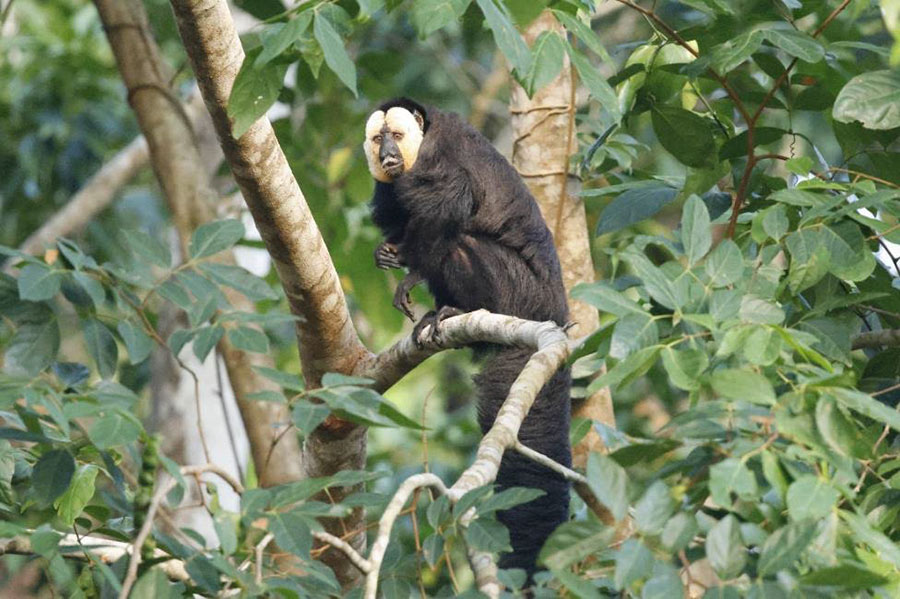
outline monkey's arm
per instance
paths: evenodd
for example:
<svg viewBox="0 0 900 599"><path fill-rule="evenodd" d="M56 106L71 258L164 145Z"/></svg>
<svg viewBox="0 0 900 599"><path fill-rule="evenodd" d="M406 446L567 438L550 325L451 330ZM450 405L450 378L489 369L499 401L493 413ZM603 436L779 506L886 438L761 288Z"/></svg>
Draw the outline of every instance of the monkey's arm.
<svg viewBox="0 0 900 599"><path fill-rule="evenodd" d="M395 184L398 202L407 212L411 220L416 222L416 236L435 235L441 237L462 231L472 216L476 205L473 182L467 171L457 164L451 162L426 170L409 172L398 179Z"/></svg>

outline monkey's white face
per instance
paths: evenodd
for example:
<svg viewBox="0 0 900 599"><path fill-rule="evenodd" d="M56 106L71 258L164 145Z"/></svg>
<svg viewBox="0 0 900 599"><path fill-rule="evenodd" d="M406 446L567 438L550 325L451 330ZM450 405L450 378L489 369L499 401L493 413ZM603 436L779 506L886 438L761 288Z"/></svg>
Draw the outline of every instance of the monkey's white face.
<svg viewBox="0 0 900 599"><path fill-rule="evenodd" d="M366 136L364 148L370 172L375 179L382 182L389 183L397 176L409 169L415 164L423 139L422 122L407 109L398 106L390 108L386 113L380 110L374 112L369 118L366 124Z"/></svg>

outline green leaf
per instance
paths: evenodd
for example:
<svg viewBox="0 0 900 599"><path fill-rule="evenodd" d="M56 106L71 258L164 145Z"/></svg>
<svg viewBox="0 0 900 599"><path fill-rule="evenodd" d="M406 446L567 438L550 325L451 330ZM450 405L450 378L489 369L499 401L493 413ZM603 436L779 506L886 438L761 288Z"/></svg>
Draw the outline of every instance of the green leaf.
<svg viewBox="0 0 900 599"><path fill-rule="evenodd" d="M599 501L608 508L617 521L622 519L626 515L628 506L627 490L626 489L627 475L624 469L612 459L598 453L591 453L588 459L586 472L589 486Z"/></svg>
<svg viewBox="0 0 900 599"><path fill-rule="evenodd" d="M139 229L131 229L123 233L122 237L129 247L134 258L141 261L147 260L163 268L167 268L171 265L172 257L168 248L157 240L144 231Z"/></svg>
<svg viewBox="0 0 900 599"><path fill-rule="evenodd" d="M565 54L565 44L556 32L550 31L544 31L537 39L532 48L534 59L524 81L524 87L529 97L555 79L563 67L563 58Z"/></svg>
<svg viewBox="0 0 900 599"><path fill-rule="evenodd" d="M748 146L747 148L749 132L745 130L725 142L720 149L718 155L720 160L725 160L747 156ZM754 148L779 141L783 135L790 133L783 129L771 127L757 127L754 129L753 146Z"/></svg>
<svg viewBox="0 0 900 599"><path fill-rule="evenodd" d="M578 284L571 293L573 298L587 303L603 311L620 317L629 314L646 314L643 310L634 302L604 283Z"/></svg>
<svg viewBox="0 0 900 599"><path fill-rule="evenodd" d="M729 458L711 466L709 476L709 488L712 499L721 507L730 508L733 502L731 493L735 493L738 498L751 501L758 498L758 488L754 474L748 469L743 460L735 458Z"/></svg>
<svg viewBox="0 0 900 599"><path fill-rule="evenodd" d="M464 534L468 547L478 550L488 552L498 552L511 550L509 533L505 526L495 520L478 517L465 528Z"/></svg>
<svg viewBox="0 0 900 599"><path fill-rule="evenodd" d="M757 566L760 576L766 576L773 575L779 571L790 568L815 537L817 530L817 522L812 520L793 522L777 530L766 540L761 549L761 555Z"/></svg>
<svg viewBox="0 0 900 599"><path fill-rule="evenodd" d="M346 50L345 43L335 29L332 23L325 17L325 13L318 13L314 21L314 36L321 46L326 64L351 91L356 98L357 94L357 76L355 67Z"/></svg>
<svg viewBox="0 0 900 599"><path fill-rule="evenodd" d="M505 510L518 505L530 502L546 494L545 492L539 489L523 487L513 487L495 494L483 502L478 508L478 514L486 514L501 510Z"/></svg>
<svg viewBox="0 0 900 599"><path fill-rule="evenodd" d="M593 99L597 101L604 110L610 113L612 120L618 122L621 118L618 100L615 92L607 81L584 55L567 43L567 49L571 62L575 67L580 79L584 83Z"/></svg>
<svg viewBox="0 0 900 599"><path fill-rule="evenodd" d="M62 272L40 264L28 264L20 271L18 279L18 290L20 299L24 301L42 301L51 299L59 292L62 281Z"/></svg>
<svg viewBox="0 0 900 599"><path fill-rule="evenodd" d="M212 255L232 247L243 238L245 231L243 224L237 219L227 219L204 224L197 228L192 235L189 246L189 251L191 259L195 260Z"/></svg>
<svg viewBox="0 0 900 599"><path fill-rule="evenodd" d="M228 331L228 340L238 349L250 352L261 353L265 353L269 351L269 345L268 338L265 333L257 329L249 327L237 327Z"/></svg>
<svg viewBox="0 0 900 599"><path fill-rule="evenodd" d="M900 73L895 70L880 70L867 72L853 78L843 87L834 103L833 116L837 121L848 123L859 120L867 129L886 130L900 126Z"/></svg>
<svg viewBox="0 0 900 599"><path fill-rule="evenodd" d="M693 514L682 512L678 512L666 523L660 539L663 544L670 552L674 553L686 547L695 537L699 529L696 519Z"/></svg>
<svg viewBox="0 0 900 599"><path fill-rule="evenodd" d="M416 30L420 39L424 40L430 35L452 23L459 21L472 0L421 0L413 3L412 2L410 19Z"/></svg>
<svg viewBox="0 0 900 599"><path fill-rule="evenodd" d="M114 336L101 322L92 318L82 321L82 329L87 350L96 365L101 376L106 379L112 377L116 371L118 359L118 348Z"/></svg>
<svg viewBox="0 0 900 599"><path fill-rule="evenodd" d="M249 299L254 301L278 299L278 294L262 279L239 266L209 262L199 265L199 270L213 281L232 288L243 294Z"/></svg>
<svg viewBox="0 0 900 599"><path fill-rule="evenodd" d="M879 558L890 563L896 569L900 568L900 546L892 539L873 527L871 522L861 515L840 510L839 514L846 523L856 538L870 546L877 554Z"/></svg>
<svg viewBox="0 0 900 599"><path fill-rule="evenodd" d="M88 431L88 435L93 443L101 450L105 450L117 446L130 444L137 440L141 432L141 427L131 418L126 417L118 413L113 412L96 419L91 425Z"/></svg>
<svg viewBox="0 0 900 599"><path fill-rule="evenodd" d="M268 530L274 535L274 539L279 548L306 559L309 559L309 553L312 547L312 536L307 518L291 512L285 513L276 513L269 516Z"/></svg>
<svg viewBox="0 0 900 599"><path fill-rule="evenodd" d="M183 596L184 584L171 582L161 568L153 567L141 576L135 584L132 591L129 595L132 599L176 599Z"/></svg>
<svg viewBox="0 0 900 599"><path fill-rule="evenodd" d="M585 521L568 521L559 526L546 541L539 555L539 562L554 571L563 570L608 547L615 530L594 520Z"/></svg>
<svg viewBox="0 0 900 599"><path fill-rule="evenodd" d="M758 30L752 30L741 34L712 49L712 68L717 72L724 75L737 67L752 56L759 48L763 40L762 32Z"/></svg>
<svg viewBox="0 0 900 599"><path fill-rule="evenodd" d="M88 294L95 307L100 307L104 304L106 297L103 285L93 276L84 272L76 271L71 273L74 281Z"/></svg>
<svg viewBox="0 0 900 599"><path fill-rule="evenodd" d="M729 239L723 239L709 255L704 265L706 273L710 278L711 285L715 287L723 287L734 284L739 281L743 273L743 257L736 243Z"/></svg>
<svg viewBox="0 0 900 599"><path fill-rule="evenodd" d="M876 262L872 252L868 249L866 240L857 224L849 221L844 221L835 225L823 227L820 231L823 240L829 251L829 271L837 277L849 281L861 281L867 279L875 269Z"/></svg>
<svg viewBox="0 0 900 599"><path fill-rule="evenodd" d="M193 351L195 355L200 362L204 361L209 353L215 346L224 334L224 328L218 324L207 326L202 326L197 332L193 342Z"/></svg>
<svg viewBox="0 0 900 599"><path fill-rule="evenodd" d="M741 573L746 563L746 551L741 540L739 523L735 517L729 514L710 529L705 542L706 555L712 567L721 578L727 580L735 577Z"/></svg>
<svg viewBox="0 0 900 599"><path fill-rule="evenodd" d="M55 361L60 345L60 335L58 323L54 315L42 323L26 323L18 327L6 350L5 357L5 368L12 373L19 372L29 376L34 376L51 365Z"/></svg>
<svg viewBox="0 0 900 599"><path fill-rule="evenodd" d="M748 401L757 404L770 406L775 404L776 398L771 382L765 377L753 371L736 369L720 369L713 372L710 380L713 390L719 395L728 399Z"/></svg>
<svg viewBox="0 0 900 599"><path fill-rule="evenodd" d="M710 227L711 223L708 210L704 202L696 195L692 194L684 204L682 215L681 230L682 242L690 267L698 261L710 250L712 239Z"/></svg>
<svg viewBox="0 0 900 599"><path fill-rule="evenodd" d="M487 25L491 29L495 42L520 78L526 76L531 65L532 57L528 47L510 19L505 7L501 10L493 0L475 0L484 15Z"/></svg>
<svg viewBox="0 0 900 599"><path fill-rule="evenodd" d="M576 37L605 62L613 64L612 59L600 40L600 36L589 27L589 25L561 10L554 9L553 13L566 30L571 33Z"/></svg>
<svg viewBox="0 0 900 599"><path fill-rule="evenodd" d="M760 32L763 37L778 49L805 62L813 63L818 62L824 58L825 52L823 46L810 35L794 29L766 29Z"/></svg>
<svg viewBox="0 0 900 599"><path fill-rule="evenodd" d="M39 502L46 505L50 504L64 493L69 486L75 471L75 462L72 456L67 450L57 449L45 453L35 464L32 471L31 485Z"/></svg>
<svg viewBox="0 0 900 599"><path fill-rule="evenodd" d="M840 403L848 408L873 419L877 422L886 424L896 431L900 431L900 412L875 399L869 395L858 390L840 387L823 387L818 390L823 393L834 397Z"/></svg>
<svg viewBox="0 0 900 599"><path fill-rule="evenodd" d="M453 514L456 519L464 515L468 510L474 506L484 498L491 492L491 487L479 487L466 492L453 507Z"/></svg>
<svg viewBox="0 0 900 599"><path fill-rule="evenodd" d="M817 570L801 576L799 580L802 585L819 587L828 586L862 590L884 585L890 582L885 577L862 567L850 564L845 564L838 566Z"/></svg>
<svg viewBox="0 0 900 599"><path fill-rule="evenodd" d="M434 568L438 561L443 556L444 548L444 541L443 536L437 533L433 533L426 538L422 544L423 554L429 567Z"/></svg>
<svg viewBox="0 0 900 599"><path fill-rule="evenodd" d="M175 277L170 277L156 288L156 292L163 298L186 311L190 310L193 306L194 302L189 295Z"/></svg>
<svg viewBox="0 0 900 599"><path fill-rule="evenodd" d="M122 320L117 324L117 329L127 348L131 364L137 364L143 362L149 355L153 346L153 342L141 327L128 320Z"/></svg>
<svg viewBox="0 0 900 599"><path fill-rule="evenodd" d="M707 119L695 113L676 106L663 106L653 105L651 112L651 119L654 131L662 146L678 160L688 166L699 168L711 166L715 159L715 141Z"/></svg>
<svg viewBox="0 0 900 599"><path fill-rule="evenodd" d="M804 475L793 482L788 489L786 499L789 515L792 521L800 521L808 519L818 520L825 517L832 511L840 495L838 491L826 482L813 475Z"/></svg>
<svg viewBox="0 0 900 599"><path fill-rule="evenodd" d="M232 137L238 138L245 134L254 123L267 112L277 99L282 88L285 74L288 65L270 62L259 66L255 63L260 50L256 49L247 53L236 78L229 97L227 111L232 123Z"/></svg>
<svg viewBox="0 0 900 599"><path fill-rule="evenodd" d="M669 492L668 486L660 480L653 482L635 506L634 522L637 531L643 534L655 535L660 534L675 508L675 504Z"/></svg>
<svg viewBox="0 0 900 599"><path fill-rule="evenodd" d="M784 321L785 315L784 310L774 303L761 298L748 295L741 297L741 303L739 313L740 319L745 322L760 324L771 324L775 325L780 324Z"/></svg>
<svg viewBox="0 0 900 599"><path fill-rule="evenodd" d="M660 352L660 346L653 346L641 349L631 354L611 368L608 372L592 381L587 390L589 394L607 386L613 387L627 384L644 374L655 364Z"/></svg>
<svg viewBox="0 0 900 599"><path fill-rule="evenodd" d="M267 26L261 36L263 49L256 58L255 67L260 68L270 61L283 53L295 42L299 40L310 24L312 19L312 12L308 11L299 13L296 17L285 23L275 23Z"/></svg>
<svg viewBox="0 0 900 599"><path fill-rule="evenodd" d="M292 408L292 420L294 424L302 434L306 437L329 416L330 410L326 405L301 399L294 404Z"/></svg>
<svg viewBox="0 0 900 599"><path fill-rule="evenodd" d="M624 256L634 270L635 274L641 278L647 291L651 297L665 307L675 310L680 309L680 303L675 287L672 282L661 269L653 264L642 254L631 252Z"/></svg>
<svg viewBox="0 0 900 599"><path fill-rule="evenodd" d="M636 539L628 539L623 543L621 548L615 553L615 570L613 580L616 590L623 590L628 588L639 579L650 577L654 560L652 554L643 543Z"/></svg>
<svg viewBox="0 0 900 599"><path fill-rule="evenodd" d="M285 389L301 392L305 390L305 384L302 378L297 375L281 371L276 369L259 366L253 366L253 370L262 376L274 382Z"/></svg>
<svg viewBox="0 0 900 599"><path fill-rule="evenodd" d="M676 189L660 184L656 184L652 186L643 186L627 190L608 204L601 214L596 231L596 235L614 232L653 216L667 204L674 200L678 193Z"/></svg>
<svg viewBox="0 0 900 599"><path fill-rule="evenodd" d="M665 347L662 351L662 363L673 385L681 389L688 391L699 389L700 385L700 376L706 369L709 363L708 355L704 350L696 349L676 350L670 347Z"/></svg>
<svg viewBox="0 0 900 599"><path fill-rule="evenodd" d="M73 481L66 491L55 503L58 514L63 522L69 527L73 525L75 518L79 516L94 494L95 488L95 480L99 471L96 466L88 464L81 467L75 475Z"/></svg>

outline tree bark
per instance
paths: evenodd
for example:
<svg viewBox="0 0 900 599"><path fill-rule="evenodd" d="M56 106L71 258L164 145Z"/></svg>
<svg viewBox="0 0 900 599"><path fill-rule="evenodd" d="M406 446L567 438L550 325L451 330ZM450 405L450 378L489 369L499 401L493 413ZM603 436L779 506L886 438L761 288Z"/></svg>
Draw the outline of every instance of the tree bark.
<svg viewBox="0 0 900 599"><path fill-rule="evenodd" d="M562 267L564 285L568 293L577 283L594 281L594 270L584 204L577 194L570 193L569 159L577 148L575 136L575 114L576 84L570 62L566 55L560 75L530 98L521 86L513 81L510 98L510 108L513 132L512 164L522 176L531 190L552 233ZM602 389L588 398L573 403L573 416L595 420L611 426L616 426L611 397L608 389ZM578 338L596 330L599 325L599 315L596 309L586 303L569 299L571 318L575 323L569 332L571 337ZM546 9L523 33L530 46L542 32L549 31L565 37L565 31L550 11ZM602 441L595 431L591 431L573 450L573 464L584 468L589 452L603 448Z"/></svg>
<svg viewBox="0 0 900 599"><path fill-rule="evenodd" d="M267 119L261 117L241 138L235 138L226 109L230 91L245 56L225 0L171 0L178 28L229 165L276 267L293 313L299 317L297 330L302 368L308 386L317 386L325 372L352 373L370 354L362 344L352 323L339 279L316 223ZM363 468L366 456L365 429L331 417L309 436L304 448L304 474L311 477L328 476L347 468ZM345 586L357 581L359 573L344 556L327 554L325 559ZM359 530L364 521L361 509L342 521L326 523L328 531L341 534L346 530ZM351 545L359 551L365 544L365 533L360 533L351 540ZM337 502L353 489L344 489L345 493L331 493Z"/></svg>
<svg viewBox="0 0 900 599"><path fill-rule="evenodd" d="M170 89L168 75L150 31L143 6L139 0L94 0L128 92L128 98L149 147L151 162L169 206L184 249L192 231L199 225L215 218L211 203L218 198L209 185L205 166L197 147L195 135L183 106ZM294 435L280 434L290 421L288 410L283 405L247 400L248 394L264 390L277 390L279 386L254 372L253 366L273 366L271 358L261 354L251 354L235 349L225 338L218 344L250 441L252 454L261 485L267 486L299 479L302 473L299 445ZM253 304L242 295L227 289L225 295L237 310L253 311ZM234 262L233 255L226 255L224 260Z"/></svg>

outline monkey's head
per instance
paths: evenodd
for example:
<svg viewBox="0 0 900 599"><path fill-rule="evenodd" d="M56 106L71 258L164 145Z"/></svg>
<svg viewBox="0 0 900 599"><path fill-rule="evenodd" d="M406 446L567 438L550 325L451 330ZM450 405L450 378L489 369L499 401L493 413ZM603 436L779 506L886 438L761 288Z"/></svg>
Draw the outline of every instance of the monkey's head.
<svg viewBox="0 0 900 599"><path fill-rule="evenodd" d="M424 136L429 124L424 107L411 100L403 98L384 103L371 115L366 123L364 149L371 174L378 181L389 183L396 177L413 167L416 161Z"/></svg>

